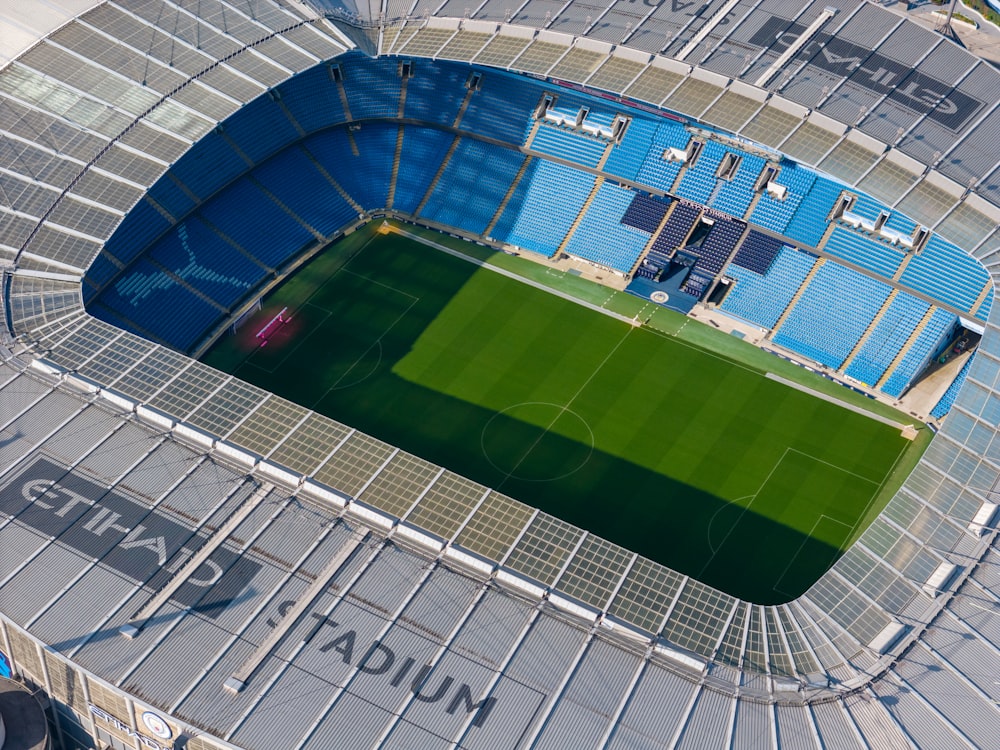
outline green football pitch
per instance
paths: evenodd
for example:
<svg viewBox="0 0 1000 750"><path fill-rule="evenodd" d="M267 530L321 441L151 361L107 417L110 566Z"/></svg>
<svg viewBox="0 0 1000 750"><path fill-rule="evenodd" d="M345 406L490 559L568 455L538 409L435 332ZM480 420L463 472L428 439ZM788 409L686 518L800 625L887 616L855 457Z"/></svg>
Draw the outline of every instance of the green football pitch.
<svg viewBox="0 0 1000 750"><path fill-rule="evenodd" d="M264 311L243 328L255 330L280 307L288 306L293 321L277 330L264 348L244 343L254 335L225 336L205 357L206 362L707 583L759 603L785 602L802 592L825 571L883 502L893 469L910 446L897 429L768 378L762 370L649 327L639 327L398 235L377 236L369 230L332 245L269 296Z"/></svg>

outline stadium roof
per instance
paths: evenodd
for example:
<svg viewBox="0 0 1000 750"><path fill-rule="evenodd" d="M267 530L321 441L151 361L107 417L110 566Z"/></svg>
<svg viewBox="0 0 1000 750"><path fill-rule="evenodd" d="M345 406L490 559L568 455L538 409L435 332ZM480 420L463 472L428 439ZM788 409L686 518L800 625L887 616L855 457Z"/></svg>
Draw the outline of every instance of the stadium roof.
<svg viewBox="0 0 1000 750"><path fill-rule="evenodd" d="M16 660L48 678L48 690L85 716L90 703L114 718L130 715L118 691L164 714L193 746L289 747L382 746L557 747L761 744L820 746L988 747L1000 732L1000 629L1000 554L989 518L998 482L1000 341L995 310L955 409L902 489L856 545L804 597L785 605L764 608L726 595L341 425L88 316L80 301L80 278L124 213L197 140L240 106L298 72L357 45L373 53L466 60L571 81L660 106L764 144L872 194L971 252L991 271L1000 242L999 72L948 41L872 4L715 1L702 6L529 1L516 8L491 0L478 5L275 3L270 0L119 0L108 2L0 2L0 36L14 60L0 71L0 262L4 268L5 327L0 372L0 635ZM87 674L85 688L74 690L66 661Z"/></svg>

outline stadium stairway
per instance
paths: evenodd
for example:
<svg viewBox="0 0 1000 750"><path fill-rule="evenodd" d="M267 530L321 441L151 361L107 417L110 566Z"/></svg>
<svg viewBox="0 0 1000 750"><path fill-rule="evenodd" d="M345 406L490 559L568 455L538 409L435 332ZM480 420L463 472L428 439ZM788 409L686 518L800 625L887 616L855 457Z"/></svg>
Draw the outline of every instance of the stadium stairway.
<svg viewBox="0 0 1000 750"><path fill-rule="evenodd" d="M863 348L873 333L877 328L888 310L896 299L899 293L899 289L893 288L889 295L884 302L870 323L868 327L845 358L837 371L844 374L858 354Z"/></svg>
<svg viewBox="0 0 1000 750"><path fill-rule="evenodd" d="M461 140L461 136L456 135L443 158L434 177L417 207L414 212L414 216L419 216L422 211L425 207L445 171L450 160L457 148ZM402 141L402 126L400 126L400 149ZM397 172L398 170L398 160L401 153L397 149Z"/></svg>
<svg viewBox="0 0 1000 750"><path fill-rule="evenodd" d="M321 241L326 238L321 232L307 222L297 213L290 208L286 203L281 200L252 174L247 177L256 187L294 219L302 226L308 230L316 239Z"/></svg>
<svg viewBox="0 0 1000 750"><path fill-rule="evenodd" d="M652 250L657 238L663 230L669 220L674 208L678 205L679 201L673 200L669 205L658 225L652 233L648 241L630 271L630 276L634 275Z"/></svg>
<svg viewBox="0 0 1000 750"><path fill-rule="evenodd" d="M484 231L482 236L488 238L503 214L510 200L516 191L517 187L534 158L528 154L525 158L520 168L513 179L507 192L504 196L497 209Z"/></svg>
<svg viewBox="0 0 1000 750"><path fill-rule="evenodd" d="M386 208L393 209L397 179L399 173L399 169L404 138L404 125L400 124L398 129L393 161L390 177ZM405 98L405 79L404 81L403 96Z"/></svg>
<svg viewBox="0 0 1000 750"><path fill-rule="evenodd" d="M928 325L938 309L935 305L931 305L925 313L904 344L900 349L874 387L877 390L881 390L885 385L897 368L903 361L924 330Z"/></svg>
<svg viewBox="0 0 1000 750"><path fill-rule="evenodd" d="M300 145L301 149L313 165L334 188L341 196L344 200L348 202L355 211L359 214L365 213L364 208L359 204L353 198L315 157L308 149L305 145Z"/></svg>
<svg viewBox="0 0 1000 750"><path fill-rule="evenodd" d="M474 94L475 94L475 89L469 88L466 92L465 96L457 112L455 119L452 127L459 128L462 120Z"/></svg>
<svg viewBox="0 0 1000 750"><path fill-rule="evenodd" d="M386 208L393 208L396 186L400 163L404 137L404 124L399 124L393 162L390 177ZM407 84L409 79L405 77L401 80L400 96L397 116L402 119L404 117L407 92Z"/></svg>
<svg viewBox="0 0 1000 750"><path fill-rule="evenodd" d="M570 226L566 234L553 255L554 257L558 257L566 248L595 199L601 186L605 182L605 177L597 177L595 180L590 192L573 222Z"/></svg>
<svg viewBox="0 0 1000 750"><path fill-rule="evenodd" d="M771 330L769 336L771 340L784 324L814 278L826 261L826 258L819 258L815 263L782 313Z"/></svg>

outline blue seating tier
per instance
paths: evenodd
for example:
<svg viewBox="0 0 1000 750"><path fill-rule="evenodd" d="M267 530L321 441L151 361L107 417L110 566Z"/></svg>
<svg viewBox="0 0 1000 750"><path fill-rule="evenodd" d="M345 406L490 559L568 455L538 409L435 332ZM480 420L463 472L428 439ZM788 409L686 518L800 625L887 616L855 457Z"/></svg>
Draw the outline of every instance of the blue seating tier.
<svg viewBox="0 0 1000 750"><path fill-rule="evenodd" d="M187 194L182 189L172 177L170 171L161 177L149 190L148 196L177 220L181 219L196 206L196 202Z"/></svg>
<svg viewBox="0 0 1000 750"><path fill-rule="evenodd" d="M527 187L522 196L515 195L505 208L504 217L511 215L516 217L506 234L501 234L502 226L499 222L494 234L499 239L546 256L551 256L558 247L578 214L593 185L593 176L563 165L536 159L522 178L522 182L528 181Z"/></svg>
<svg viewBox="0 0 1000 750"><path fill-rule="evenodd" d="M822 177L817 177L807 195L801 202L786 229L787 236L809 247L817 247L819 244L828 225L827 219L837 199L842 194L842 186Z"/></svg>
<svg viewBox="0 0 1000 750"><path fill-rule="evenodd" d="M605 171L610 174L630 180L635 180L651 148L651 144L658 128L658 124L650 119L635 117L628 126L622 141L614 146L604 167Z"/></svg>
<svg viewBox="0 0 1000 750"><path fill-rule="evenodd" d="M460 126L463 130L467 130L517 145L522 144L528 131L533 123L532 114L542 95L542 87L525 81L524 77L491 70L482 74L480 90L473 94L465 111Z"/></svg>
<svg viewBox="0 0 1000 750"><path fill-rule="evenodd" d="M861 232L837 225L824 245L825 251L886 278L891 278L905 256L905 252L896 247L874 239Z"/></svg>
<svg viewBox="0 0 1000 750"><path fill-rule="evenodd" d="M674 162L667 161L664 157L664 152L669 148L685 149L690 139L689 134L680 123L664 119L659 123L657 130L635 179L639 182L667 192L671 191L674 183L683 163L678 161Z"/></svg>
<svg viewBox="0 0 1000 750"><path fill-rule="evenodd" d="M203 138L180 160L171 168L171 172L186 187L200 199L205 200L240 175L249 170L249 166L231 147L220 134L213 132Z"/></svg>
<svg viewBox="0 0 1000 750"><path fill-rule="evenodd" d="M352 118L357 119L388 117L397 117L399 113L400 101L401 79L399 73L399 59L394 57L370 59L365 56L360 59L347 59L341 64L344 86Z"/></svg>
<svg viewBox="0 0 1000 750"><path fill-rule="evenodd" d="M281 87L282 102L305 132L313 132L332 125L344 122L345 116L342 103L337 86L332 79L329 66L317 66L295 76Z"/></svg>
<svg viewBox="0 0 1000 750"><path fill-rule="evenodd" d="M469 67L440 62L435 64L423 64L419 61L413 61L414 75L408 80L404 112L404 117L451 126L454 122L467 91L465 84L469 77Z"/></svg>
<svg viewBox="0 0 1000 750"><path fill-rule="evenodd" d="M788 247L782 247L776 256L765 275L731 264L727 273L736 283L720 305L720 309L727 313L741 318L767 329L772 329L816 262L815 257Z"/></svg>
<svg viewBox="0 0 1000 750"><path fill-rule="evenodd" d="M334 235L345 226L358 218L358 213L333 187L329 181L300 148L289 148L270 160L253 172L253 177L263 185L279 200L294 211L305 223L325 236Z"/></svg>
<svg viewBox="0 0 1000 750"><path fill-rule="evenodd" d="M244 296L265 278L266 270L229 246L221 237L196 218L192 217L165 236L152 247L147 256L172 272L198 290L221 305L228 307Z"/></svg>
<svg viewBox="0 0 1000 750"><path fill-rule="evenodd" d="M766 163L763 158L748 154L742 154L742 160L735 175L731 180L722 182L715 193L710 205L715 208L736 217L743 218L754 196L754 185Z"/></svg>
<svg viewBox="0 0 1000 750"><path fill-rule="evenodd" d="M971 356L966 362L959 373L930 413L936 419L942 419L951 409L969 372L973 359Z"/></svg>
<svg viewBox="0 0 1000 750"><path fill-rule="evenodd" d="M655 232L669 208L671 202L671 198L662 198L641 194L635 194L631 203L621 219L622 224L644 231L650 234Z"/></svg>
<svg viewBox="0 0 1000 750"><path fill-rule="evenodd" d="M281 109L279 105L268 97L264 96L256 99L246 105L241 117L230 119L225 125L223 131L249 159L256 164L295 141L300 137L298 132Z"/></svg>
<svg viewBox="0 0 1000 750"><path fill-rule="evenodd" d="M120 271L119 267L110 260L104 252L98 254L88 269L82 285L82 294L85 305L97 295L101 287L111 280Z"/></svg>
<svg viewBox="0 0 1000 750"><path fill-rule="evenodd" d="M393 208L406 213L412 213L416 210L428 189L454 138L451 133L428 128L407 127L404 131L404 137L395 187Z"/></svg>
<svg viewBox="0 0 1000 750"><path fill-rule="evenodd" d="M772 340L776 343L831 368L839 368L889 295L892 287L832 262L827 262L818 271Z"/></svg>
<svg viewBox="0 0 1000 750"><path fill-rule="evenodd" d="M889 305L861 348L849 364L845 371L847 375L869 386L873 386L878 382L906 342L929 308L929 304L905 293L898 293Z"/></svg>
<svg viewBox="0 0 1000 750"><path fill-rule="evenodd" d="M738 221L716 218L715 223L707 236L696 251L698 258L695 268L701 275L708 277L714 277L723 267L738 243L745 230L745 224Z"/></svg>
<svg viewBox="0 0 1000 750"><path fill-rule="evenodd" d="M609 268L627 273L632 269L649 239L648 233L623 224L621 220L636 194L631 190L606 182L601 185L564 251Z"/></svg>
<svg viewBox="0 0 1000 750"><path fill-rule="evenodd" d="M787 195L780 201L766 192L762 194L750 217L752 222L780 234L784 234L789 223L814 183L816 176L811 170L799 167L791 163L783 163L775 183L787 188Z"/></svg>
<svg viewBox="0 0 1000 750"><path fill-rule="evenodd" d="M129 276L118 281L101 295L100 303L118 316L126 328L142 334L142 329L182 351L190 349L202 335L205 328L221 316L220 311L179 284L167 274L143 258L136 262Z"/></svg>
<svg viewBox="0 0 1000 750"><path fill-rule="evenodd" d="M606 142L582 134L571 130L559 128L552 125L542 124L536 133L530 147L534 151L564 159L579 164L590 167L596 167L607 146Z"/></svg>
<svg viewBox="0 0 1000 750"><path fill-rule="evenodd" d="M784 244L781 240L752 229L747 235L733 259L734 264L762 275L767 273Z"/></svg>
<svg viewBox="0 0 1000 750"><path fill-rule="evenodd" d="M358 150L358 155L354 155L350 145L348 134L343 128L336 128L316 134L305 141L306 148L357 203L367 210L384 208L387 202L398 127L391 124L369 123L351 133Z"/></svg>
<svg viewBox="0 0 1000 750"><path fill-rule="evenodd" d="M511 185L525 157L517 151L477 140L462 139L459 143L421 214L424 218L462 229L478 235L484 232Z"/></svg>
<svg viewBox="0 0 1000 750"><path fill-rule="evenodd" d="M277 268L296 255L315 239L309 231L259 189L246 177L234 183L223 193L205 205L199 212L199 216L207 220L251 256L269 268Z"/></svg>
<svg viewBox="0 0 1000 750"><path fill-rule="evenodd" d="M884 393L897 398L909 387L913 380L924 368L932 356L934 356L952 332L958 320L957 316L937 307L926 326L918 336L899 364L888 378L881 389Z"/></svg>
<svg viewBox="0 0 1000 750"><path fill-rule="evenodd" d="M122 220L112 236L105 244L104 250L126 265L143 251L160 235L170 229L171 223L145 199L141 199Z"/></svg>
<svg viewBox="0 0 1000 750"><path fill-rule="evenodd" d="M901 283L964 311L970 311L989 279L987 272L970 256L937 235L932 235L921 252L912 258L900 278Z"/></svg>
<svg viewBox="0 0 1000 750"><path fill-rule="evenodd" d="M704 146L694 165L689 166L676 189L677 195L701 204L707 204L716 186L718 179L716 175L719 165L727 150L723 145L714 141L708 141Z"/></svg>
<svg viewBox="0 0 1000 750"><path fill-rule="evenodd" d="M657 236L652 246L652 251L667 257L672 256L675 250L682 246L689 234L702 209L698 206L682 201L677 201L663 228Z"/></svg>

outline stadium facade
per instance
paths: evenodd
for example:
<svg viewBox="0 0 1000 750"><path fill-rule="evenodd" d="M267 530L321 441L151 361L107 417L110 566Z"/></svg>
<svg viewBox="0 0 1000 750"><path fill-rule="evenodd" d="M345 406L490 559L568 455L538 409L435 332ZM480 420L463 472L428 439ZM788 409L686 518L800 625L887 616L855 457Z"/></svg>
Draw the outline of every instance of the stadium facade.
<svg viewBox="0 0 1000 750"><path fill-rule="evenodd" d="M0 201L4 318L0 397L0 667L44 695L65 747L213 748L992 747L1000 733L1000 557L996 544L1000 351L990 270L1000 244L999 72L946 40L873 3L716 2L704 4L485 2L476 7L255 0L62 0L0 5ZM984 333L942 428L901 490L848 553L803 596L779 607L741 601L368 436L204 366L185 355L300 256L378 211L462 229L434 188L462 189L448 162L517 152L484 225L461 231L539 252L566 252L629 275L682 205L712 205L712 223L755 225L773 253L766 267L694 252L688 293L707 295L727 268L734 295L778 272L801 276L768 328L800 352L826 301L853 281L867 320L833 350L811 349L846 373L887 316L909 323L867 382L888 393L905 388L954 322ZM613 229L632 205L655 211L643 235L628 258L588 257L575 232ZM289 248L256 248L230 216L253 195L289 224ZM540 197L574 215L556 239L526 210ZM275 177L290 173L325 178L322 202ZM813 282L827 291L795 317ZM213 267L212 242L236 260ZM730 312L753 319L753 295ZM153 331L170 302L173 326ZM442 167L409 179L425 161ZM366 168L335 170L354 156Z"/></svg>

